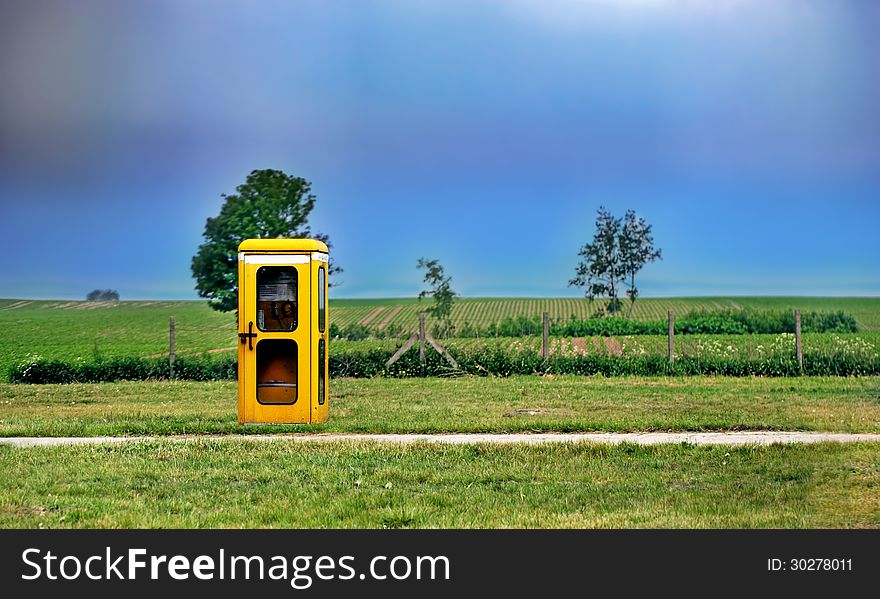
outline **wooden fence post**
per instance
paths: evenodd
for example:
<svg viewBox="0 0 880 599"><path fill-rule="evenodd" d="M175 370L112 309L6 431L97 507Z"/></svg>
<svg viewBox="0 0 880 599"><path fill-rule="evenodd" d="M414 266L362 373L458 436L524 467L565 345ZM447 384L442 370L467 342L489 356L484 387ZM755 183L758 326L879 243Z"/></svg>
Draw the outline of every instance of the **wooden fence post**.
<svg viewBox="0 0 880 599"><path fill-rule="evenodd" d="M175 317L171 315L169 323L169 360L170 378L173 379L174 377L175 345Z"/></svg>
<svg viewBox="0 0 880 599"><path fill-rule="evenodd" d="M795 327L796 349L796 355L800 370L803 371L803 352L801 328L801 314L799 309L795 309Z"/></svg>
<svg viewBox="0 0 880 599"><path fill-rule="evenodd" d="M671 364L674 359L674 314L671 308L668 312L668 359Z"/></svg>
<svg viewBox="0 0 880 599"><path fill-rule="evenodd" d="M542 351L543 359L546 360L549 358L549 317L548 312L544 311L543 314L543 336Z"/></svg>
<svg viewBox="0 0 880 599"><path fill-rule="evenodd" d="M422 311L419 315L419 357L421 366L422 376L425 375L426 358L425 353L426 331L425 324L425 315Z"/></svg>

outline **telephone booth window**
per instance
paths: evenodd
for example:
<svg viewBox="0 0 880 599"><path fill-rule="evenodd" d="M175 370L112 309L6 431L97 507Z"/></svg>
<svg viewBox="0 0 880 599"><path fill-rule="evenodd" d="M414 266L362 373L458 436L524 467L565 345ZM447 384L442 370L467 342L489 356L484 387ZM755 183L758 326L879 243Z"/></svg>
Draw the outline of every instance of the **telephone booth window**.
<svg viewBox="0 0 880 599"><path fill-rule="evenodd" d="M321 334L325 331L326 317L325 271L325 269L322 265L318 270L318 329Z"/></svg>
<svg viewBox="0 0 880 599"><path fill-rule="evenodd" d="M319 405L323 405L325 401L325 382L326 360L326 342L324 338L320 338L318 342L318 388L317 393Z"/></svg>
<svg viewBox="0 0 880 599"><path fill-rule="evenodd" d="M297 270L291 266L265 266L258 269L257 274L257 325L260 330L270 332L274 331L287 332L293 331L297 325Z"/></svg>
<svg viewBox="0 0 880 599"><path fill-rule="evenodd" d="M297 400L297 344L292 339L265 339L258 342L256 350L257 390L257 401L262 404L294 404Z"/></svg>

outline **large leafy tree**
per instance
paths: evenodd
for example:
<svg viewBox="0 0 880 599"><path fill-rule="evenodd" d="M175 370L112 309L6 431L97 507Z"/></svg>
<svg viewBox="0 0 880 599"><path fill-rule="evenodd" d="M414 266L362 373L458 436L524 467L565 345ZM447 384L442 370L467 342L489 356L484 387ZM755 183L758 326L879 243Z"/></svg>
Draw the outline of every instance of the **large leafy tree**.
<svg viewBox="0 0 880 599"><path fill-rule="evenodd" d="M308 237L321 240L330 246L328 235L312 232L308 225L308 218L316 202L309 182L300 177L291 176L279 170L264 169L251 171L244 183L236 187L236 193L222 196L225 200L218 216L207 219L203 235L204 240L192 260L192 271L199 295L208 299L212 308L221 311L237 310L237 249L242 240L250 238L293 238ZM342 271L331 259L328 270L328 276Z"/></svg>
<svg viewBox="0 0 880 599"><path fill-rule="evenodd" d="M645 265L661 258L661 249L654 249L654 242L652 234L652 227L632 210L628 210L624 217L618 244L620 260L627 286L627 292L630 302L627 315L631 316L639 292L635 282L636 275Z"/></svg>
<svg viewBox="0 0 880 599"><path fill-rule="evenodd" d="M425 270L423 282L429 285L431 289L421 291L418 296L419 300L429 296L434 298L434 305L427 310L432 316L441 321L445 331L445 336L449 336L451 329L451 313L454 300L458 294L451 289L451 277L445 275L444 269L438 260L428 260L424 258L420 258L417 263L417 268Z"/></svg>

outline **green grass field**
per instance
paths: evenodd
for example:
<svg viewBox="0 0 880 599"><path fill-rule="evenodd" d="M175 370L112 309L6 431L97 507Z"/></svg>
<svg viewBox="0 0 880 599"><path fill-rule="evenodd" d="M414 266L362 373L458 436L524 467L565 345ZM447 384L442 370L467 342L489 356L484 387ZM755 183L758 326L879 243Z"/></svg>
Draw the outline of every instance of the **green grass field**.
<svg viewBox="0 0 880 599"><path fill-rule="evenodd" d="M0 527L358 527L381 528L426 527L567 527L773 527L880 527L880 444L833 444L732 448L671 445L649 447L580 445L528 446L389 446L355 443L309 445L233 440L174 442L155 441L108 446L0 448Z"/></svg>
<svg viewBox="0 0 880 599"><path fill-rule="evenodd" d="M681 446L386 446L344 443L311 446L235 439L177 442L162 440L107 446L0 448L0 527L880 527L880 444L726 448ZM335 379L330 383L331 419L326 425L242 427L237 422L235 382L125 382L110 384L0 385L0 436L156 435L291 432L466 432L724 430L752 429L880 432L880 377L803 377L782 379L703 377L631 377L518 376L507 378ZM13 333L0 340L0 377L5 378L9 366L30 354L67 360L162 355L167 351L168 317L176 316L178 352L182 355L225 350L235 345L233 316L213 312L202 302L127 302L104 304L0 300L0 325ZM852 336L878 345L880 299L703 298L646 301L636 316L651 319L672 306L676 311L740 305L850 311L867 332ZM418 304L410 300L339 300L331 303L331 321L369 319L370 326L394 322L405 328L414 325ZM494 319L551 309L562 315L583 300L461 300L456 317ZM662 351L665 339L659 337L554 339L555 351ZM699 344L729 346L749 353L774 339L760 336L712 337L679 338L681 353L694 352ZM494 343L538 351L534 339L450 340L450 344ZM394 346L398 340L330 343L340 348ZM830 335L805 336L806 346L835 343Z"/></svg>
<svg viewBox="0 0 880 599"><path fill-rule="evenodd" d="M0 385L0 436L25 436L165 435L203 433L334 432L483 432L713 430L763 429L880 432L880 377L802 377L794 379L699 377L635 377L519 376L507 378L335 379L330 386L330 422L318 426L238 426L235 382L135 382L63 385ZM536 415L523 414L516 411L541 410Z"/></svg>

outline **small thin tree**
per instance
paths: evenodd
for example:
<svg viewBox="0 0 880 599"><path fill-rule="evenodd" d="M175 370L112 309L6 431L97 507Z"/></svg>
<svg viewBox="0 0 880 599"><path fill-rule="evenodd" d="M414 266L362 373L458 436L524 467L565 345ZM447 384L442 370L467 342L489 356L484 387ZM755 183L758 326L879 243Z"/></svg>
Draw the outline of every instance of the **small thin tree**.
<svg viewBox="0 0 880 599"><path fill-rule="evenodd" d="M434 298L434 305L426 311L442 323L445 331L444 337L449 337L452 329L451 322L451 314L453 303L458 294L451 289L451 277L445 276L444 270L437 260L428 260L424 258L420 258L417 263L417 268L426 270L423 281L429 285L431 289L421 291L418 296L419 300L429 296Z"/></svg>
<svg viewBox="0 0 880 599"><path fill-rule="evenodd" d="M627 316L631 317L636 300L639 294L635 281L636 274L647 264L661 258L661 249L654 249L654 242L652 234L652 227L632 210L628 210L625 214L618 244L621 263L627 286L627 294L630 300Z"/></svg>
<svg viewBox="0 0 880 599"><path fill-rule="evenodd" d="M625 273L621 260L619 243L622 226L622 219L616 218L603 207L600 207L597 212L593 242L583 245L578 254L581 259L576 268L576 275L568 282L569 286L584 287L586 297L592 302L598 297L608 297L607 312L612 313L618 312L622 306L618 297L620 285Z"/></svg>

